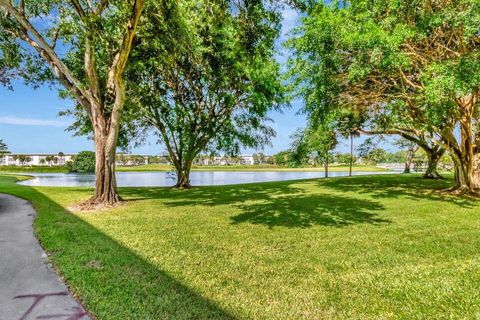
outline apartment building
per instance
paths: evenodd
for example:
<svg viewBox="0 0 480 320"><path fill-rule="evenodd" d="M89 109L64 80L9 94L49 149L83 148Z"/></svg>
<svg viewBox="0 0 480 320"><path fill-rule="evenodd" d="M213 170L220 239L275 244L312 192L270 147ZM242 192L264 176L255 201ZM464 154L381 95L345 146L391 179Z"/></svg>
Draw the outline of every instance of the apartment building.
<svg viewBox="0 0 480 320"><path fill-rule="evenodd" d="M254 165L255 161L253 155L241 155L236 157L218 156L213 157L201 156L196 159L195 163L198 165L239 165L237 164L244 165Z"/></svg>
<svg viewBox="0 0 480 320"><path fill-rule="evenodd" d="M23 154L13 153L11 154L0 155L0 165L23 166L64 166L67 162L72 160L75 155L73 154Z"/></svg>

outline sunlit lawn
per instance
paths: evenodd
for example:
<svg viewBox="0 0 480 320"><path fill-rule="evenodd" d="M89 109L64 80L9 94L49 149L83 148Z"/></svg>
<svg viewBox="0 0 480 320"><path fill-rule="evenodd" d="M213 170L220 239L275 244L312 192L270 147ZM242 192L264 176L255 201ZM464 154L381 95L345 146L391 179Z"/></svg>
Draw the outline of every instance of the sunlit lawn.
<svg viewBox="0 0 480 320"><path fill-rule="evenodd" d="M14 177L0 177L0 192L8 192L31 200L40 212L36 225L37 233L52 259L70 285L76 290L88 309L100 319L203 319L222 318L289 319L294 318L317 319L383 319L390 318L415 319L480 318L480 207L475 200L448 196L437 191L448 186L451 181L425 181L414 175L386 175L214 187L205 187L182 191L165 188L126 188L120 190L127 203L116 209L93 213L67 213L64 208L88 197L92 190L75 188L33 188L14 185Z"/></svg>

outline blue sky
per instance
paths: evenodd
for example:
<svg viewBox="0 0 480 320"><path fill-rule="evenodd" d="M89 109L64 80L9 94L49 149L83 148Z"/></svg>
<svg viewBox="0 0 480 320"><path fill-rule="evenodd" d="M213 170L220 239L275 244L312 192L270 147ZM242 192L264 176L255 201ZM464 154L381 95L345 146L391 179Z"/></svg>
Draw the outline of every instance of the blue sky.
<svg viewBox="0 0 480 320"><path fill-rule="evenodd" d="M21 153L57 153L61 151L65 153L74 153L84 150L93 150L93 142L83 137L73 137L71 132L64 131L72 120L64 117L58 117L58 113L70 106L71 102L59 98L56 91L43 86L35 90L26 86L18 80L14 84L14 92L0 86L0 138L8 144L10 151ZM281 112L274 112L270 115L274 122L272 126L278 134L272 141L272 146L265 148L264 152L271 154L287 149L290 142L289 138L296 128L305 126L305 116L297 114L301 106L300 100L292 103L292 107ZM297 22L298 16L294 10L286 9L283 13L283 26L282 35L279 41L279 46ZM131 151L135 153L146 154L157 154L163 152L164 148L156 143L156 139L152 139L146 144ZM348 149L346 143L342 142L337 149L344 152ZM280 62L286 63L286 54L277 56ZM251 153L257 150L244 150L244 153Z"/></svg>

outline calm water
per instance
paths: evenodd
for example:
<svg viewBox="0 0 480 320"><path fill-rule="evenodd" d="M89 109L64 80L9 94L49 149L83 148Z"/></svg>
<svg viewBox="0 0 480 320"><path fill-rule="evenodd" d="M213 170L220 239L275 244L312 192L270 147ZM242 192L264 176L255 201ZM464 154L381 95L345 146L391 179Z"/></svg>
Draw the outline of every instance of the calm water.
<svg viewBox="0 0 480 320"><path fill-rule="evenodd" d="M235 172L213 171L203 172L195 171L191 173L191 183L195 186L221 185L251 183L273 181L279 181L314 178L324 178L324 172ZM32 186L59 186L68 187L93 186L95 180L94 175L88 174L54 173L28 173L36 178L20 182L20 184ZM117 182L119 186L132 187L171 186L175 184L175 178L173 174L168 172L117 172ZM329 177L347 176L349 172L330 172ZM387 172L354 172L353 175L364 175L381 174Z"/></svg>

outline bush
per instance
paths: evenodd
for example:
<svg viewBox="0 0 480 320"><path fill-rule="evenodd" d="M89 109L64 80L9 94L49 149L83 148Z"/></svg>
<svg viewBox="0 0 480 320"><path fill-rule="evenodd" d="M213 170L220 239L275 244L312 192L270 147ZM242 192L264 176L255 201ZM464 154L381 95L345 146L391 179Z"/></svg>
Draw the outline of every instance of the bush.
<svg viewBox="0 0 480 320"><path fill-rule="evenodd" d="M94 173L95 171L95 153L90 151L82 151L76 156L71 164L72 165L68 165L69 169L71 172L82 173Z"/></svg>

